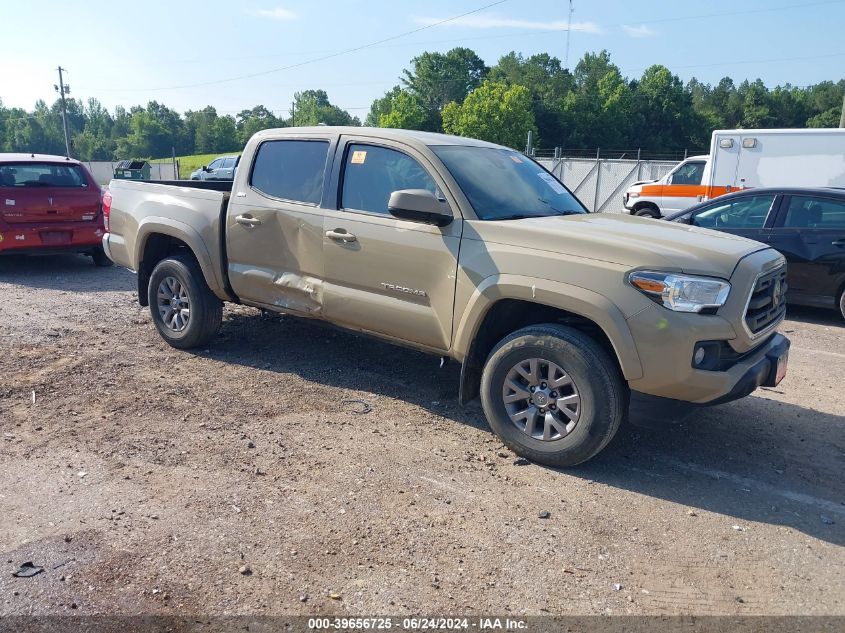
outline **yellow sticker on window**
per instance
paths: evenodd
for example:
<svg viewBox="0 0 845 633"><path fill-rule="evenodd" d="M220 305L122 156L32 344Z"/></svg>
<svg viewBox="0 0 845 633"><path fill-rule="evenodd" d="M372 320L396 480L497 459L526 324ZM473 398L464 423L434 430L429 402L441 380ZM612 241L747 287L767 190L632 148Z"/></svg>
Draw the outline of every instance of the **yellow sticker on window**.
<svg viewBox="0 0 845 633"><path fill-rule="evenodd" d="M351 163L354 164L364 164L366 159L367 153L366 151L354 151L352 156Z"/></svg>

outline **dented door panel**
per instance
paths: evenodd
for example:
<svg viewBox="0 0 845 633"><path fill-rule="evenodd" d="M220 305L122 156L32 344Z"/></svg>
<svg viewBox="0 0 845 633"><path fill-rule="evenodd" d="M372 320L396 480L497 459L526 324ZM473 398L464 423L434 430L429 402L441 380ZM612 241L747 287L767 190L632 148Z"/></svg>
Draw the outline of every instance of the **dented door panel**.
<svg viewBox="0 0 845 633"><path fill-rule="evenodd" d="M273 206L234 201L230 204L226 229L228 242L229 278L232 289L244 302L256 303L314 316L321 313L323 300L322 283L323 276L322 243L323 212L317 208L302 210L289 203L277 203ZM253 226L240 224L237 220L239 215L257 219L261 223Z"/></svg>

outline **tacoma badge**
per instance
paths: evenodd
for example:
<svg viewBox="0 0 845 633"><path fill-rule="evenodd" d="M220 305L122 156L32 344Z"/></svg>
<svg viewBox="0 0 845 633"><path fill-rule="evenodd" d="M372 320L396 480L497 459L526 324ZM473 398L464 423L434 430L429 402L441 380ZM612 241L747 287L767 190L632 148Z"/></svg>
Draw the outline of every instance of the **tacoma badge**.
<svg viewBox="0 0 845 633"><path fill-rule="evenodd" d="M398 285L382 282L381 284L385 289L393 291L425 297L427 294L425 291L406 287Z"/></svg>

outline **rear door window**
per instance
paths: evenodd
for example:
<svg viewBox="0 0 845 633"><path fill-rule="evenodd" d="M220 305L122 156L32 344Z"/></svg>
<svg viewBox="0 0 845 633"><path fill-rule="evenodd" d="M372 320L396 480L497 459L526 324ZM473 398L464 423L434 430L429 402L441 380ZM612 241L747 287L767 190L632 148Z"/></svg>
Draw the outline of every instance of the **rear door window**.
<svg viewBox="0 0 845 633"><path fill-rule="evenodd" d="M774 200L775 194L768 195L748 196L722 201L695 214L690 221L692 225L709 228L740 229L763 229Z"/></svg>
<svg viewBox="0 0 845 633"><path fill-rule="evenodd" d="M830 199L805 196L792 196L786 211L783 227L797 229L845 229L845 202Z"/></svg>
<svg viewBox="0 0 845 633"><path fill-rule="evenodd" d="M328 141L294 140L275 140L262 143L256 155L250 180L251 186L265 196L307 204L317 205L321 202L324 176L329 146Z"/></svg>
<svg viewBox="0 0 845 633"><path fill-rule="evenodd" d="M384 147L360 144L349 144L344 169L341 203L342 208L388 215L388 200L394 191L409 189L426 189L439 197L437 186L431 176L415 159L400 151Z"/></svg>
<svg viewBox="0 0 845 633"><path fill-rule="evenodd" d="M68 165L45 163L36 163L9 163L0 165L0 186L21 188L32 187L84 188L89 185L80 166L72 164Z"/></svg>

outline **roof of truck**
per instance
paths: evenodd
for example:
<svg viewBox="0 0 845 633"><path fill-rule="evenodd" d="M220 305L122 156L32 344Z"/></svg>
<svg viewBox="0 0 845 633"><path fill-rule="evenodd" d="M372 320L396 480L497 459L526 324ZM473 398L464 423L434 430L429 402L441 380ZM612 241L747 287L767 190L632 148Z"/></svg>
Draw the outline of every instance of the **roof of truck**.
<svg viewBox="0 0 845 633"><path fill-rule="evenodd" d="M26 153L0 153L0 162L14 162L18 163L31 162L65 162L73 164L80 164L77 160L63 156L42 154Z"/></svg>
<svg viewBox="0 0 845 633"><path fill-rule="evenodd" d="M427 146L450 145L459 145L498 148L503 148L503 146L476 139L437 133L401 129L347 126L313 126L311 127L296 127L268 129L257 133L257 136L276 137L283 135L312 134L335 134L398 140L412 140Z"/></svg>

